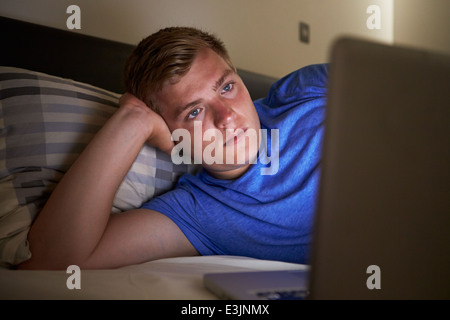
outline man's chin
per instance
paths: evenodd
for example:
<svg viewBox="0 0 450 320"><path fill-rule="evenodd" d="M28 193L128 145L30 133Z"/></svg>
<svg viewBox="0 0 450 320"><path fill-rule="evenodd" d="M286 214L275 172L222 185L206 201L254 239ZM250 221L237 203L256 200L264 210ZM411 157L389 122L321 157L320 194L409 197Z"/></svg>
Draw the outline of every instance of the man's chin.
<svg viewBox="0 0 450 320"><path fill-rule="evenodd" d="M203 168L212 176L216 178L221 179L227 180L236 179L243 175L250 167L252 163L245 163L243 164L219 164L207 165L203 165Z"/></svg>

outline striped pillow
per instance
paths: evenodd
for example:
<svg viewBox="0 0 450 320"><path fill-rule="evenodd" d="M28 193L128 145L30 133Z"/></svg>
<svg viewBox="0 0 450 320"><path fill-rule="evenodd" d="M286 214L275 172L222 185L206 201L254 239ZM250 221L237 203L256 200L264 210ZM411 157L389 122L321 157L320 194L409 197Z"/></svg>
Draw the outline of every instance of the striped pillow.
<svg viewBox="0 0 450 320"><path fill-rule="evenodd" d="M117 109L120 95L83 83L22 69L7 67L0 67L0 266L9 267L16 265L30 257L27 240L27 234L31 224L57 183L95 134ZM170 156L145 144L121 185L115 197L112 212L119 212L140 207L143 202L172 188L180 175L195 170L194 166L178 165L172 164Z"/></svg>

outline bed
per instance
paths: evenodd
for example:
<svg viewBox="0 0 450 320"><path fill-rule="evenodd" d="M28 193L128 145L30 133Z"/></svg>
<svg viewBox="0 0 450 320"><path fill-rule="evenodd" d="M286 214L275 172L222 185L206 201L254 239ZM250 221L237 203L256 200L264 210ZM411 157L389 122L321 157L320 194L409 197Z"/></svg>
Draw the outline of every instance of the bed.
<svg viewBox="0 0 450 320"><path fill-rule="evenodd" d="M190 299L217 299L202 285L202 277L205 273L226 271L297 270L309 268L304 265L233 256L213 256L183 257L158 260L111 270L81 270L79 274L79 289L70 285L72 274L71 270L53 271L40 270L34 271L16 270L15 265L31 257L26 239L29 228L55 186L95 133L117 108L118 99L123 91L122 72L125 60L134 47L130 45L84 35L75 32L50 28L0 16L0 32L3 46L0 52L0 275L0 299ZM142 202L172 188L181 174L198 170L195 166L173 165L169 156L149 146L144 146L117 192L111 214L140 206ZM239 69L238 70L253 99L264 97L275 78Z"/></svg>

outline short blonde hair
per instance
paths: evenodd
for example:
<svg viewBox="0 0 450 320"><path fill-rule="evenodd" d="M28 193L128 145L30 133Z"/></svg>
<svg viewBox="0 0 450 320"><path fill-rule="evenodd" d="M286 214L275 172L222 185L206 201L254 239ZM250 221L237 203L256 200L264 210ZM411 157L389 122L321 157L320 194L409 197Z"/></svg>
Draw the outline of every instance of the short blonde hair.
<svg viewBox="0 0 450 320"><path fill-rule="evenodd" d="M159 108L156 103L152 100L152 95L161 90L164 84L168 79L171 83L175 83L188 72L198 52L204 48L210 48L225 60L229 67L235 70L224 44L218 38L213 35L195 28L189 27L171 27L162 29L142 40L134 50L126 62L124 78L126 90L141 100L156 112L160 112Z"/></svg>

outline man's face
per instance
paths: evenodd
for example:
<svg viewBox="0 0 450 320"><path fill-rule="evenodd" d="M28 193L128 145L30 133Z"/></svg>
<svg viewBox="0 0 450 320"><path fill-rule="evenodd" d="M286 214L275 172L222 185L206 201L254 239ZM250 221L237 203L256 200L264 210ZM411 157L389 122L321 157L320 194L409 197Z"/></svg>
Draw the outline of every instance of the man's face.
<svg viewBox="0 0 450 320"><path fill-rule="evenodd" d="M202 140L201 154L205 155L205 148L214 155L220 149L223 153L223 160L221 165L216 163L210 164L202 163L203 167L212 175L218 178L227 179L236 178L245 172L252 161L256 158L259 145L259 135L260 125L259 118L247 89L238 75L220 56L210 49L204 49L199 52L188 73L173 85L169 82L164 84L163 89L154 96L161 110L161 115L166 122L171 132L180 128L186 129L190 133L192 154L194 154L194 127L198 129L201 122L202 137L207 130L222 134L221 139L217 138ZM249 132L257 134L256 146L246 136ZM245 151L245 163L237 160L237 156L241 154ZM229 148L233 148L234 159L226 158L226 154L231 152Z"/></svg>

